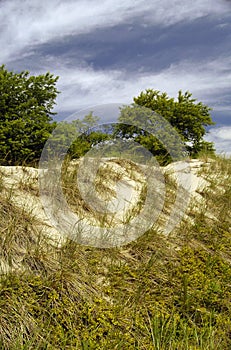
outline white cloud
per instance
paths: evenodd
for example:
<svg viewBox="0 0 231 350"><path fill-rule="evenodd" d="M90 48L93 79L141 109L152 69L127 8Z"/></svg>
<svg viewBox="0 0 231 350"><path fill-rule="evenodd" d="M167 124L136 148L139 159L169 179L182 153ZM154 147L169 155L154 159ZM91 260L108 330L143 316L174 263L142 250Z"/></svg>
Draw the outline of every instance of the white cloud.
<svg viewBox="0 0 231 350"><path fill-rule="evenodd" d="M195 0L191 3L185 3L180 0L155 0L149 2L145 0L126 0L122 2L111 0L104 0L100 1L92 0L81 0L77 1L71 0L64 1L52 0L36 0L32 1L28 0L16 0L12 1L4 1L0 3L0 28L1 32L0 45L1 49L0 60L6 63L38 44L48 43L56 39L64 38L68 35L73 34L87 33L96 29L119 24L130 20L137 17L142 18L143 24L151 23L161 26L168 26L183 21L190 21L205 16L212 16L225 15L230 8L229 4L223 1L219 2L215 0Z"/></svg>
<svg viewBox="0 0 231 350"><path fill-rule="evenodd" d="M225 127L214 128L210 129L209 134L208 133L205 137L206 140L210 142L214 142L217 153L222 153L228 156L231 156L231 126L223 126Z"/></svg>
<svg viewBox="0 0 231 350"><path fill-rule="evenodd" d="M44 71L50 71L56 75L60 76L58 87L61 92L57 100L57 111L71 111L76 110L84 106L107 103L131 103L133 97L138 95L144 89L151 88L167 92L169 96L176 97L179 90L192 92L193 96L212 107L215 106L221 106L224 102L228 110L228 105L231 101L227 99L227 95L221 93L222 91L230 89L231 73L231 57L221 57L209 63L205 61L199 62L194 62L186 61L172 65L168 68L157 73L135 73L128 76L126 72L122 70L101 70L95 71L90 67L85 66L73 67L68 66L68 62L53 59L44 63L41 71L33 72L35 74L43 73Z"/></svg>

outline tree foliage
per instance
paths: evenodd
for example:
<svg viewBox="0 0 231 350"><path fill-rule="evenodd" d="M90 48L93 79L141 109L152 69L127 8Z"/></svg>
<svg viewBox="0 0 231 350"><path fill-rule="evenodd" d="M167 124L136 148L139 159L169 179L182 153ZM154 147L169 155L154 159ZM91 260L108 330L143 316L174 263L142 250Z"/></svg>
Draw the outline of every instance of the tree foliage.
<svg viewBox="0 0 231 350"><path fill-rule="evenodd" d="M57 125L52 119L53 109L58 92L56 86L58 78L49 73L37 76L31 76L27 70L20 73L8 72L4 65L0 67L0 161L2 165L12 165L26 163L36 163L39 159L45 143ZM210 116L210 108L201 102L196 102L191 93L179 91L177 100L168 97L166 93L161 93L156 90L149 89L134 98L134 105L122 108L117 125L114 130L114 136L127 138L131 137L164 162L169 162L171 157L166 148L166 141L169 148L174 149L176 143L174 137L163 129L160 137L154 136L147 132L136 127L123 124L129 122L132 126L137 116L137 106L147 108L151 113L142 112L137 117L145 119L148 123L154 125L157 121L156 114L162 116L177 131L190 155L195 156L204 148L213 152L213 144L203 140L206 130L206 126L214 124ZM61 122L58 128L53 135L50 145L56 151L61 154L63 147L72 158L79 157L85 154L93 146L108 140L112 138L112 132L107 133L102 130L97 130L97 118L90 113L82 121L76 120L69 123ZM72 142L68 150L66 148L71 138Z"/></svg>
<svg viewBox="0 0 231 350"><path fill-rule="evenodd" d="M177 99L171 98L165 93L161 93L156 90L148 89L144 92L142 92L139 96L134 98L134 104L131 106L122 108L119 120L120 124L117 128L116 132L126 137L130 137L135 135L135 141L140 143L156 156L160 158L169 160L170 156L168 152L166 151L165 146L159 139L137 128L129 127L122 123L128 122L132 124L136 117L137 120L137 114L132 112L138 105L150 109L154 113L149 113L145 116L139 116L142 118L147 118L147 123L156 124L157 114L166 119L178 133L190 155L195 156L202 150L206 149L214 153L213 144L202 140L206 132L206 126L214 124L211 118L210 113L211 108L205 105L201 102L196 102L196 99L192 99L192 94L188 91L183 94L180 90ZM171 140L172 134L169 135L169 140Z"/></svg>
<svg viewBox="0 0 231 350"><path fill-rule="evenodd" d="M52 159L59 158L68 155L70 159L77 158L85 155L91 148L93 146L109 139L111 137L106 133L102 131L97 128L97 123L99 119L97 116L93 116L93 112L91 112L80 119L76 119L69 121L63 121L59 122L56 128L53 132L49 140L49 144L46 149L48 153L47 156Z"/></svg>
<svg viewBox="0 0 231 350"><path fill-rule="evenodd" d="M57 92L56 83L58 79L48 72L44 75L35 76L29 75L29 71L24 71L20 73L9 72L3 64L0 68L0 144L1 164L6 165L11 165L34 162L39 159L42 150L45 143L56 124L52 119L53 112L52 111L58 91Z"/></svg>

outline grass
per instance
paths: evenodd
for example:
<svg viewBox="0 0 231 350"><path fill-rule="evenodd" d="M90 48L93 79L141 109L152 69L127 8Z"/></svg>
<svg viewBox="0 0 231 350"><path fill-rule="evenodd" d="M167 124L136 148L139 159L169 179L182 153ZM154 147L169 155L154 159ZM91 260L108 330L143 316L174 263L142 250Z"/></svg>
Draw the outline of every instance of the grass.
<svg viewBox="0 0 231 350"><path fill-rule="evenodd" d="M195 200L189 208L190 220L185 220L167 237L158 233L154 228L145 233L142 237L125 246L105 249L82 246L67 239L61 248L47 242L42 229L38 229L36 218L15 205L0 178L0 260L5 264L0 277L0 349L8 350L35 349L70 349L95 350L99 349L112 350L116 349L157 350L227 350L231 348L231 288L230 219L231 197L230 188L231 164L230 159L215 157L208 167L202 167L201 176L208 180L210 186L202 191L203 205L199 205ZM63 183L72 206L82 203L71 185L75 176L70 174ZM169 212L173 201L175 184L169 180L164 211ZM34 185L27 187L20 183L21 191L35 191ZM97 185L101 190L106 189L99 181Z"/></svg>

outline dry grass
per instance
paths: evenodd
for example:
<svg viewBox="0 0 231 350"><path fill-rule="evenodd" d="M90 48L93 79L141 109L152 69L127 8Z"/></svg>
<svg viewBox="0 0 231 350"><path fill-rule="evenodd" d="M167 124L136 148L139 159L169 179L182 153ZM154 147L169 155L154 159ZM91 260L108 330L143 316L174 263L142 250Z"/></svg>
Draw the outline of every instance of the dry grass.
<svg viewBox="0 0 231 350"><path fill-rule="evenodd" d="M3 174L0 178L0 259L2 266L0 285L0 349L7 349L129 349L183 350L188 349L221 349L228 350L231 346L231 315L230 303L231 299L230 212L230 187L231 165L230 159L217 158L207 167L201 168L201 175L210 183L209 187L200 191L201 205L196 197L189 208L188 216L169 236L165 236L152 229L135 241L125 246L107 249L82 246L66 238L61 246L57 246L48 239L40 219L14 202L15 194L12 187L6 187ZM63 183L65 193L74 210L82 210L83 215L96 215L89 207L84 207L77 190L73 185L76 175L75 170L66 173ZM100 180L100 171L96 183L99 192L106 191L110 196L114 194L107 182L121 180L121 173L114 171L110 179L110 166L104 174L104 182ZM164 211L166 216L170 212L174 201L175 182L166 176L167 187ZM126 165L128 175L136 179L137 173L129 164L118 162L114 170ZM31 191L36 194L33 180L31 186L24 185L22 180L18 189L22 194Z"/></svg>

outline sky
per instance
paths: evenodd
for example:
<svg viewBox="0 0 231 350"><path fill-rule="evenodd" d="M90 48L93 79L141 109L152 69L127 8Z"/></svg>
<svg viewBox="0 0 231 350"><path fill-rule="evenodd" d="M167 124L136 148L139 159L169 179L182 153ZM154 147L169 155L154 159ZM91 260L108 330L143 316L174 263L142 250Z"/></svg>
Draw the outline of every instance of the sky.
<svg viewBox="0 0 231 350"><path fill-rule="evenodd" d="M0 65L5 64L7 69L17 72L28 69L32 75L44 74L48 71L59 77L57 87L60 92L55 109L57 113L55 119L60 120L83 108L96 105L114 103L129 104L133 102L133 98L148 88L165 92L171 97L176 97L179 90L191 92L196 99L213 108L211 115L216 125L210 128L206 140L214 142L217 152L231 155L231 0L196 0L189 2L178 0L124 0L123 2L114 0L48 0L0 0Z"/></svg>

